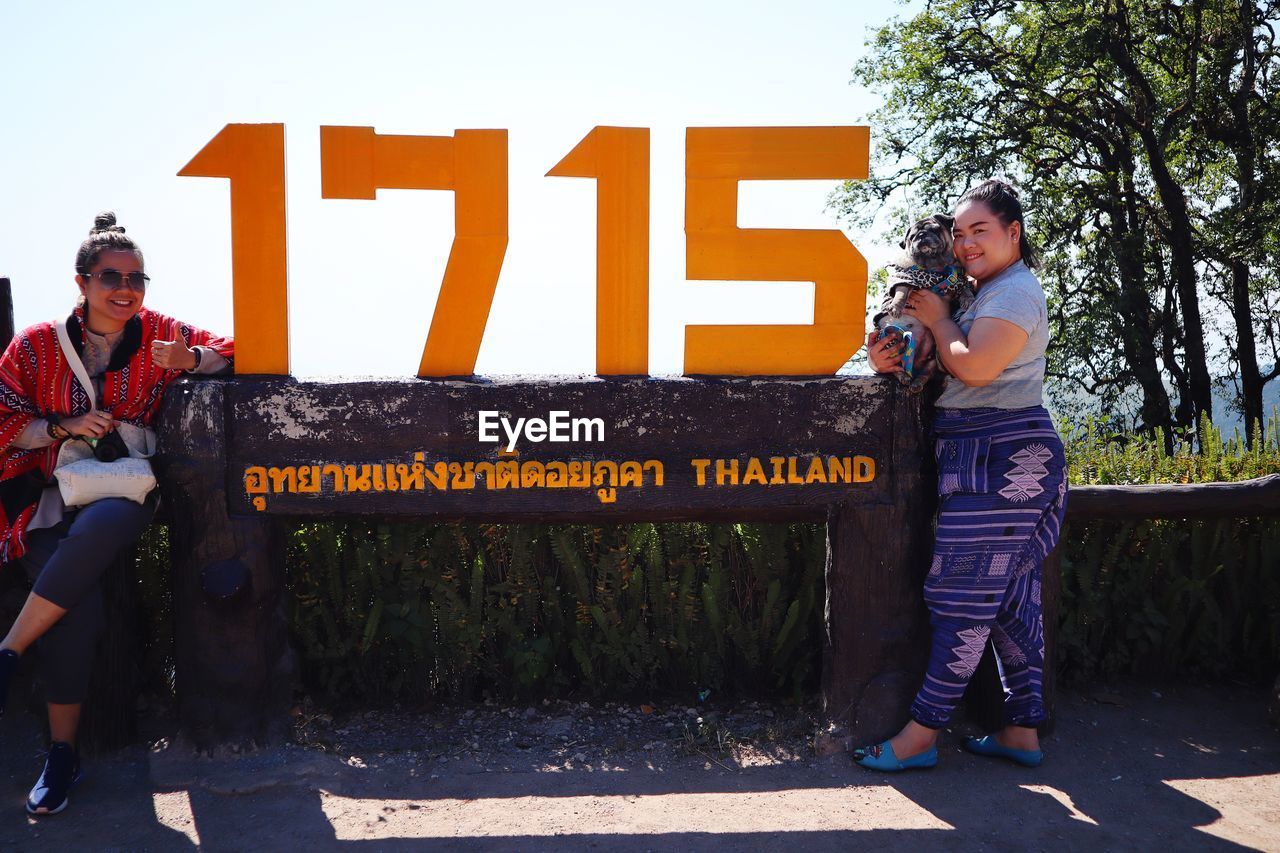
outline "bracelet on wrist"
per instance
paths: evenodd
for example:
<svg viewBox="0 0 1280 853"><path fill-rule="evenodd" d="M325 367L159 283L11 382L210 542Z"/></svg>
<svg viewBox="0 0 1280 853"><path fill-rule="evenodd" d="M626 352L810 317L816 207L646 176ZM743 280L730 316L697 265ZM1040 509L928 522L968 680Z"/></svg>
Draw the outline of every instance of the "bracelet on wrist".
<svg viewBox="0 0 1280 853"><path fill-rule="evenodd" d="M67 430L60 425L61 417L55 413L51 413L45 417L47 422L46 431L50 438L58 440L69 434Z"/></svg>
<svg viewBox="0 0 1280 853"><path fill-rule="evenodd" d="M202 349L198 346L191 349L195 357L195 363L192 367L188 369L188 372L193 372L199 369L202 359Z"/></svg>

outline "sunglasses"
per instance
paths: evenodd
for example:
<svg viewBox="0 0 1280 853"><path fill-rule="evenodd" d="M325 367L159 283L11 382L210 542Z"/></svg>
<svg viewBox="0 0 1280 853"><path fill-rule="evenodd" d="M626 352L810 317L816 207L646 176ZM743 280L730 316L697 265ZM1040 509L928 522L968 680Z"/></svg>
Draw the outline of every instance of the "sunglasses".
<svg viewBox="0 0 1280 853"><path fill-rule="evenodd" d="M144 292L150 280L149 276L141 272L124 273L114 269L106 269L98 272L88 273L86 277L97 277L104 287L114 289L124 286L136 292Z"/></svg>

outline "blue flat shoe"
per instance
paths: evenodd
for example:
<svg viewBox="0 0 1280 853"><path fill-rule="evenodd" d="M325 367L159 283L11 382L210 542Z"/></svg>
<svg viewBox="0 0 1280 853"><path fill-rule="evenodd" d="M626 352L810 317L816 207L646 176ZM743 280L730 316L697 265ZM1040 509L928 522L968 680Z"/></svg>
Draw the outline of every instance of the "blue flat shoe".
<svg viewBox="0 0 1280 853"><path fill-rule="evenodd" d="M937 765L938 755L936 746L909 758L900 761L895 755L890 740L879 744L856 748L851 752L856 763L869 769L887 772L895 772L912 769L928 769Z"/></svg>
<svg viewBox="0 0 1280 853"><path fill-rule="evenodd" d="M81 779L80 763L77 750L73 745L63 742L53 742L50 747L44 769L36 785L32 788L27 801L26 810L29 814L38 816L58 814L64 810L68 803L68 793L70 788Z"/></svg>
<svg viewBox="0 0 1280 853"><path fill-rule="evenodd" d="M1044 756L1041 750L1023 750L1006 747L1000 744L994 736L989 735L981 738L968 737L965 741L965 748L972 753L984 756L1005 758L1025 767L1038 767L1041 763Z"/></svg>

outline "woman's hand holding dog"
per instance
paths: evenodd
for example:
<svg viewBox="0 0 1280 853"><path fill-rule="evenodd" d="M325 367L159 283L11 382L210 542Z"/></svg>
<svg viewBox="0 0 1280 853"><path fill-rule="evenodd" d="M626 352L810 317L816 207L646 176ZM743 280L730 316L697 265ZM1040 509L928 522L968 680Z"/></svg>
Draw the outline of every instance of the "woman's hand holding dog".
<svg viewBox="0 0 1280 853"><path fill-rule="evenodd" d="M901 337L895 332L891 331L881 338L879 330L873 329L869 334L867 340L868 360L873 370L878 373L892 373L901 367L902 355L904 344Z"/></svg>
<svg viewBox="0 0 1280 853"><path fill-rule="evenodd" d="M878 330L873 329L868 335L867 341L868 359L872 370L877 373L894 373L902 367L902 356L906 345L898 332L890 331L882 337ZM934 357L934 343L931 337L925 336L918 345L916 356L916 363L922 365Z"/></svg>
<svg viewBox="0 0 1280 853"><path fill-rule="evenodd" d="M922 289L915 289L909 294L904 312L912 314L931 331L941 321L950 317L950 303L931 291Z"/></svg>

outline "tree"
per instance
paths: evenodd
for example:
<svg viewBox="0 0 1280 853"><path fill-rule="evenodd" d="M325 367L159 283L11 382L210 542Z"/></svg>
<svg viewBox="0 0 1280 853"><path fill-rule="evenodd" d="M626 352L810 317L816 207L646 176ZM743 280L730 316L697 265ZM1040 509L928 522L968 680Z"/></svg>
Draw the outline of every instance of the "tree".
<svg viewBox="0 0 1280 853"><path fill-rule="evenodd" d="M855 81L884 92L884 105L869 118L879 141L872 181L847 183L834 200L845 216L867 223L887 205L902 219L907 209L946 208L969 186L988 175L1005 174L1023 187L1032 232L1045 249L1044 277L1055 327L1048 371L1064 397L1074 388L1089 393L1108 413L1131 416L1139 428L1197 425L1200 413L1212 414L1212 347L1207 345L1202 298L1234 306L1227 351L1253 371L1241 370L1245 415L1261 417L1261 388L1269 376L1256 363L1255 326L1274 344L1276 321L1262 309L1274 302L1275 278L1255 275L1263 247L1276 243L1277 218L1259 215L1256 234L1229 241L1220 239L1232 216L1274 205L1274 153L1280 138L1271 101L1276 59L1270 9L1219 0L1183 3L1112 0L1093 7L1053 0L1023 4L1009 0L931 0L918 16L877 29L854 73ZM1210 135L1203 127L1215 111L1231 117ZM1231 287L1215 284L1218 269L1232 271ZM1244 295L1235 279L1243 263Z"/></svg>
<svg viewBox="0 0 1280 853"><path fill-rule="evenodd" d="M1253 425L1263 419L1263 390L1267 382L1280 375L1280 348L1276 347L1280 312L1276 297L1280 287L1274 265L1280 209L1280 165L1276 149L1280 119L1280 80L1275 77L1278 59L1275 26L1277 2L1258 4L1246 1L1223 5L1204 18L1200 52L1201 82L1190 155L1186 159L1184 180L1193 181L1199 173L1211 177L1200 182L1207 212L1198 218L1199 241L1213 282L1212 293L1228 308L1235 329L1227 350L1241 382L1236 392L1251 440ZM1271 360L1269 369L1262 369L1258 348L1259 337L1267 343Z"/></svg>

